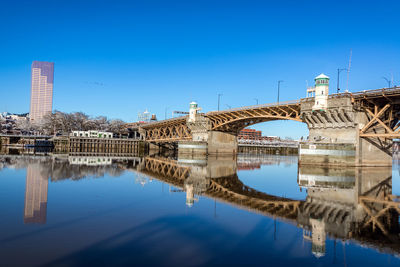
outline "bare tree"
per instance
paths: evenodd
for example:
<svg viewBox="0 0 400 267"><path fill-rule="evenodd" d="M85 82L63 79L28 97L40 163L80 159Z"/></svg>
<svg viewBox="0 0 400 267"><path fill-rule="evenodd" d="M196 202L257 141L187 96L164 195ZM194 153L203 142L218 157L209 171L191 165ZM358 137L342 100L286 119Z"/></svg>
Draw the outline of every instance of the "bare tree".
<svg viewBox="0 0 400 267"><path fill-rule="evenodd" d="M58 111L54 111L54 113L46 115L36 126L38 127L41 132L48 134L62 133L67 134L74 130L97 130L117 132L121 130L124 123L122 120L117 119L109 121L105 116L99 116L95 118L90 118L87 114L80 112L71 113L69 114Z"/></svg>

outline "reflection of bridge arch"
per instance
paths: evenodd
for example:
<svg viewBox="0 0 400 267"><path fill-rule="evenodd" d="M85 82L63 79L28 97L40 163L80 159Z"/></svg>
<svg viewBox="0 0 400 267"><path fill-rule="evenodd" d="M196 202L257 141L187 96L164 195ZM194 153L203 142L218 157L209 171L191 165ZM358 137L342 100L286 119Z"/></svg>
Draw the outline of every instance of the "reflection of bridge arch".
<svg viewBox="0 0 400 267"><path fill-rule="evenodd" d="M400 212L400 198L395 196L391 195L391 176L371 188L356 200L359 205L354 206L338 202L333 203L324 201L315 197L307 196L306 201L298 201L270 195L258 191L243 184L238 178L236 174L217 178L199 176L198 169L194 174L191 166L180 165L176 160L146 157L142 162L142 167L140 171L172 185L186 191L188 180L194 185L202 179L202 182L197 184L206 184L206 188L204 188L197 193L240 208L272 217L277 217L293 223L307 231L317 227L322 227L323 233L342 239L351 239L369 247L393 253L400 254L400 224L398 219ZM358 220L361 214L362 220ZM197 192L192 188L192 192Z"/></svg>
<svg viewBox="0 0 400 267"><path fill-rule="evenodd" d="M243 184L238 178L236 174L224 177L212 178L201 177L201 179L207 179L207 189L202 193L207 196L245 209L271 216L279 216L288 219L295 219L297 215L297 211L300 201L274 196L258 191ZM180 188L184 188L185 181L191 174L191 167L180 165L175 160L146 157L140 170L141 171Z"/></svg>

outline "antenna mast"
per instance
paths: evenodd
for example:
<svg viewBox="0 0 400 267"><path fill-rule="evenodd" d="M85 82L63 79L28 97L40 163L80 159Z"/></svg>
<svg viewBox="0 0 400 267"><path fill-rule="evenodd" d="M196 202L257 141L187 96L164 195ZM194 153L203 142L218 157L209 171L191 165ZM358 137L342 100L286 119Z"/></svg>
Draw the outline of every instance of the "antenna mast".
<svg viewBox="0 0 400 267"><path fill-rule="evenodd" d="M395 87L394 83L394 79L393 72L391 72L391 87Z"/></svg>
<svg viewBox="0 0 400 267"><path fill-rule="evenodd" d="M346 88L346 92L348 92L349 76L351 66L352 50L351 48L350 52L349 63L347 71L347 75Z"/></svg>

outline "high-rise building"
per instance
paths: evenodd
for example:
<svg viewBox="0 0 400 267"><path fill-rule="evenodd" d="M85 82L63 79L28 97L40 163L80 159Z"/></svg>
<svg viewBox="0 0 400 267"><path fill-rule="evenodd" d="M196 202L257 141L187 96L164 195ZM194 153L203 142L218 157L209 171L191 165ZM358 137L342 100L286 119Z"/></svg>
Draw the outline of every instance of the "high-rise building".
<svg viewBox="0 0 400 267"><path fill-rule="evenodd" d="M33 61L31 71L31 90L30 113L30 121L37 121L41 119L45 115L52 112L53 91L54 69L54 63L50 62Z"/></svg>
<svg viewBox="0 0 400 267"><path fill-rule="evenodd" d="M48 178L42 173L39 165L29 165L27 168L26 181L25 196L24 219L24 223L38 223L42 224L46 223L47 207L48 182Z"/></svg>

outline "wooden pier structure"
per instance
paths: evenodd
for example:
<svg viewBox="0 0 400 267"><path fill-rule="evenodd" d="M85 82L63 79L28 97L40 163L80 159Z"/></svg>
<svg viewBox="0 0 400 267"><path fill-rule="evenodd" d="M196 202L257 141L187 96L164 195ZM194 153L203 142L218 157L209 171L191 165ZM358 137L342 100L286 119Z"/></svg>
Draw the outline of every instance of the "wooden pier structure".
<svg viewBox="0 0 400 267"><path fill-rule="evenodd" d="M100 138L78 137L56 137L52 139L54 146L54 153L89 153L112 154L118 154L122 155L144 153L147 149L146 143L139 139L115 138Z"/></svg>

